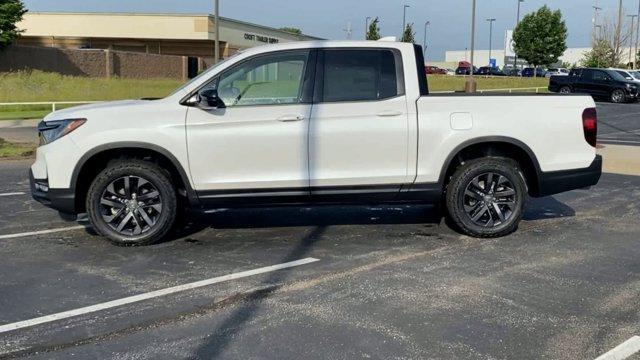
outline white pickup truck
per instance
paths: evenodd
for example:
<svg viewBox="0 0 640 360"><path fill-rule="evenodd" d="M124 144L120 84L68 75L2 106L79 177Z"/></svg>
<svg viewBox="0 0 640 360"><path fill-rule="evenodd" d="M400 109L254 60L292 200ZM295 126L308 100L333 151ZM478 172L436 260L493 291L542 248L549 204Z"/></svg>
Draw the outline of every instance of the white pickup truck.
<svg viewBox="0 0 640 360"><path fill-rule="evenodd" d="M448 215L461 232L476 237L497 237L516 231L527 195L538 197L594 185L600 178L602 160L595 154L597 119L594 102L589 96L429 94L420 46L393 42L316 41L269 45L249 49L211 68L165 98L112 102L76 107L51 113L39 125L41 144L31 171L32 192L35 199L67 215L86 212L95 230L117 244L132 245L149 244L166 236L180 210L190 207L201 210L237 206L345 203L445 203Z"/></svg>

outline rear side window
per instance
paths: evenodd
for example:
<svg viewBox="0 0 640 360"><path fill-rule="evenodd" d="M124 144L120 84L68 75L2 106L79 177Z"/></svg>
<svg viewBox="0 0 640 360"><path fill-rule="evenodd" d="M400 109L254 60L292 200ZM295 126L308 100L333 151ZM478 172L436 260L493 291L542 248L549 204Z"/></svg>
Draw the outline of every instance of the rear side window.
<svg viewBox="0 0 640 360"><path fill-rule="evenodd" d="M382 100L404 94L404 87L402 76L401 57L393 51L388 49L344 50L336 50L330 49L324 51L324 58L322 96L322 101L326 102Z"/></svg>

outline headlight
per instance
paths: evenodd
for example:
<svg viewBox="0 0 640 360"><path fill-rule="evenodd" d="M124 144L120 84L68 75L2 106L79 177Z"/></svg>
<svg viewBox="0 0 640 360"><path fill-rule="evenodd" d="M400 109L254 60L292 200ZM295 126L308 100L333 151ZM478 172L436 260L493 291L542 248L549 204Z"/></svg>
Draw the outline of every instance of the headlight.
<svg viewBox="0 0 640 360"><path fill-rule="evenodd" d="M39 123L37 128L39 132L39 141L41 146L48 144L68 134L82 125L86 122L86 119L65 119L67 120L50 121L46 122L42 121Z"/></svg>
<svg viewBox="0 0 640 360"><path fill-rule="evenodd" d="M637 87L636 85L627 83L626 85L627 89L631 90L635 90Z"/></svg>

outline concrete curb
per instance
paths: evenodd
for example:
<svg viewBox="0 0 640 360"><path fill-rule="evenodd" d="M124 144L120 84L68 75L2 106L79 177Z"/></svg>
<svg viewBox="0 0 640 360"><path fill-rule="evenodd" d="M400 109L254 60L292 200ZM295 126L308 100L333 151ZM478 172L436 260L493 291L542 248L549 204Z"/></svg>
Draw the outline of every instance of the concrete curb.
<svg viewBox="0 0 640 360"><path fill-rule="evenodd" d="M35 128L37 125L41 120L42 119L28 119L24 120L0 120L0 129L5 128Z"/></svg>

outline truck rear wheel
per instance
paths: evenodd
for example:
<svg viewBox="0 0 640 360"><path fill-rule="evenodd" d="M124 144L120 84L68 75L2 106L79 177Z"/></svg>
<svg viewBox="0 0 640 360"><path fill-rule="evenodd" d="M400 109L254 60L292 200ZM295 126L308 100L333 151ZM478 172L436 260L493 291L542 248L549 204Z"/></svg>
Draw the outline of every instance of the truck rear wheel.
<svg viewBox="0 0 640 360"><path fill-rule="evenodd" d="M568 86L564 86L560 88L559 92L562 94L570 94L572 91L570 87Z"/></svg>
<svg viewBox="0 0 640 360"><path fill-rule="evenodd" d="M86 207L89 218L95 230L117 245L127 246L146 245L159 241L164 237L173 225L176 216L177 204L176 193L169 174L159 166L147 161L130 159L112 162L96 177L89 188L86 203Z"/></svg>
<svg viewBox="0 0 640 360"><path fill-rule="evenodd" d="M611 94L610 99L612 103L621 103L626 102L626 95L624 91L625 90L618 89L614 89Z"/></svg>
<svg viewBox="0 0 640 360"><path fill-rule="evenodd" d="M495 157L487 157L466 162L455 171L447 187L446 204L449 217L457 228L465 234L475 237L487 238L505 236L516 230L522 217L526 191L526 184L517 163L511 159Z"/></svg>

